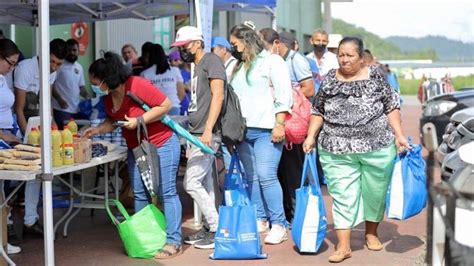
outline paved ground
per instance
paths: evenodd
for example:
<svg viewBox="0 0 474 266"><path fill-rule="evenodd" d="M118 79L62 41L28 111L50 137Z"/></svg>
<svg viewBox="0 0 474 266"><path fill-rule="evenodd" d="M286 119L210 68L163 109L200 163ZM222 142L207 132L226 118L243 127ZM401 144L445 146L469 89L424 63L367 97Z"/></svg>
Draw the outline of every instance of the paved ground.
<svg viewBox="0 0 474 266"><path fill-rule="evenodd" d="M239 261L215 261L208 259L209 251L198 250L186 245L183 255L170 260L158 263L152 260L129 259L124 253L121 242L114 227L108 219L103 211L96 211L94 216L90 216L90 211L84 211L71 223L69 238L58 237L55 244L56 265L63 265L200 265L328 265L327 258L333 251L336 239L335 232L330 224L327 237L321 251L315 255L301 255L296 252L291 239L282 244L274 246L264 245L263 250L270 256L265 260ZM426 228L426 211L419 215L406 221L385 220L380 227L380 237L385 247L383 251L378 252L368 251L364 244L364 229L362 225L353 231L352 241L353 257L342 264L351 265L423 265L425 250ZM19 244L23 249L22 253L11 256L18 265L40 265L44 264L43 253L43 239L26 238ZM415 142L419 143L418 128L418 120L422 110L414 97L405 97L405 103L403 109L403 124L406 135L414 137ZM188 235L197 229L192 226L192 206L190 198L183 194L182 198L185 215L183 234ZM324 188L326 207L330 210L331 201ZM63 213L64 209L55 209L55 216L56 220ZM328 221L331 223L332 218L329 211Z"/></svg>

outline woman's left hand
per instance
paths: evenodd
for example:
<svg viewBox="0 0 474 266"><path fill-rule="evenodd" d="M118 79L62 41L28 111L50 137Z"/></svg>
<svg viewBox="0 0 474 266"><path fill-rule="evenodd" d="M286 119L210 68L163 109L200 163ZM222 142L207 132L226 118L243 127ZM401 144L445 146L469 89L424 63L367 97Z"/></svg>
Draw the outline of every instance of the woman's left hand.
<svg viewBox="0 0 474 266"><path fill-rule="evenodd" d="M126 115L125 116L126 121L127 119L127 123L124 124L124 127L130 130L133 130L137 128L138 122L137 118L133 117L131 117L131 118Z"/></svg>
<svg viewBox="0 0 474 266"><path fill-rule="evenodd" d="M285 130L284 125L280 124L278 124L273 128L272 133L272 142L276 143L281 142L285 140Z"/></svg>
<svg viewBox="0 0 474 266"><path fill-rule="evenodd" d="M395 142L397 149L398 152L402 152L406 149L411 150L409 149L413 149L412 148L405 137L403 135L401 136L395 136Z"/></svg>

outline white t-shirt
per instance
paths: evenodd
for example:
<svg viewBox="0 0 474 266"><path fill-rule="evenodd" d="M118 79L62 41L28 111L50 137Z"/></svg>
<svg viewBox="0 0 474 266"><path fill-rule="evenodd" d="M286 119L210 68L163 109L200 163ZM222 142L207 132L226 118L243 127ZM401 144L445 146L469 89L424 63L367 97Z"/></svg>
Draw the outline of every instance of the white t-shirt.
<svg viewBox="0 0 474 266"><path fill-rule="evenodd" d="M149 68L143 71L140 76L152 82L154 86L164 93L171 101L173 103L173 107L180 107L180 101L178 97L177 90L177 82L183 82L183 79L179 69L176 67L172 67L163 74L156 74L156 65L154 65Z"/></svg>
<svg viewBox="0 0 474 266"><path fill-rule="evenodd" d="M8 86L6 78L2 75L0 75L0 129L9 129L13 127L12 107L14 103L15 99L14 95L10 88Z"/></svg>
<svg viewBox="0 0 474 266"><path fill-rule="evenodd" d="M23 90L27 92L33 92L37 94L39 93L39 82L40 84L39 70L38 57L34 55L34 57L27 59L22 60L16 68L14 72L14 87ZM56 72L50 73L50 82L51 86L54 82L56 77Z"/></svg>
<svg viewBox="0 0 474 266"><path fill-rule="evenodd" d="M227 80L227 82L230 82L234 68L238 61L235 57L231 56L224 64L226 72Z"/></svg>
<svg viewBox="0 0 474 266"><path fill-rule="evenodd" d="M333 53L326 50L321 59L321 64L319 64L314 52L311 52L306 55L306 57L315 61L317 65L319 70L319 73L323 78L330 70L339 68L339 66L336 55Z"/></svg>
<svg viewBox="0 0 474 266"><path fill-rule="evenodd" d="M62 97L68 105L67 109L62 109L57 101L53 96L52 101L52 105L54 109L74 114L78 112L78 108L80 100L80 87L85 85L83 70L82 66L78 62L72 63L65 61L57 72L56 79L54 83L54 86L58 94Z"/></svg>

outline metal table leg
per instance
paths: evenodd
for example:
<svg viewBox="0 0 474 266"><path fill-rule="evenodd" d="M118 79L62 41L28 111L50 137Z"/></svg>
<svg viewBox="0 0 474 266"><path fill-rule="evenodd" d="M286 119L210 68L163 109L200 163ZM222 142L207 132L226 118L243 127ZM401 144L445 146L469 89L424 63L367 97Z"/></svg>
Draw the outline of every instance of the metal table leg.
<svg viewBox="0 0 474 266"><path fill-rule="evenodd" d="M54 235L56 235L56 233L59 227L69 216L71 214L74 207L74 192L68 185L69 191L69 206L67 211L54 226ZM69 173L69 183L72 184L73 184L73 172ZM64 183L65 181L60 178L59 179L60 181ZM81 177L82 179L82 175L83 171L81 171Z"/></svg>

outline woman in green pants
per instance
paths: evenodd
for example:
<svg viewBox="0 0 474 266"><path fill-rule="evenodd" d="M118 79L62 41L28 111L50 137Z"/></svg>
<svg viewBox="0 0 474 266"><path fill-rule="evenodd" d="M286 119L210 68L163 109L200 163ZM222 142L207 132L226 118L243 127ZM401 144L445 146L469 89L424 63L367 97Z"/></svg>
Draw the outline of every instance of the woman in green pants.
<svg viewBox="0 0 474 266"><path fill-rule="evenodd" d="M378 66L366 66L363 56L364 49L362 40L355 37L346 37L339 44L337 57L340 68L331 70L325 78L315 99L308 135L303 145L305 152L311 151L315 146L318 134L318 149L324 173L328 180L328 190L333 199L333 217L338 240L335 253L329 257L329 262L340 262L351 256L350 241L351 229L364 221L366 225L365 239L369 250L381 250L383 247L377 236L378 223L383 220L386 194L397 149L411 148L402 132L400 113L399 95L391 89Z"/></svg>

